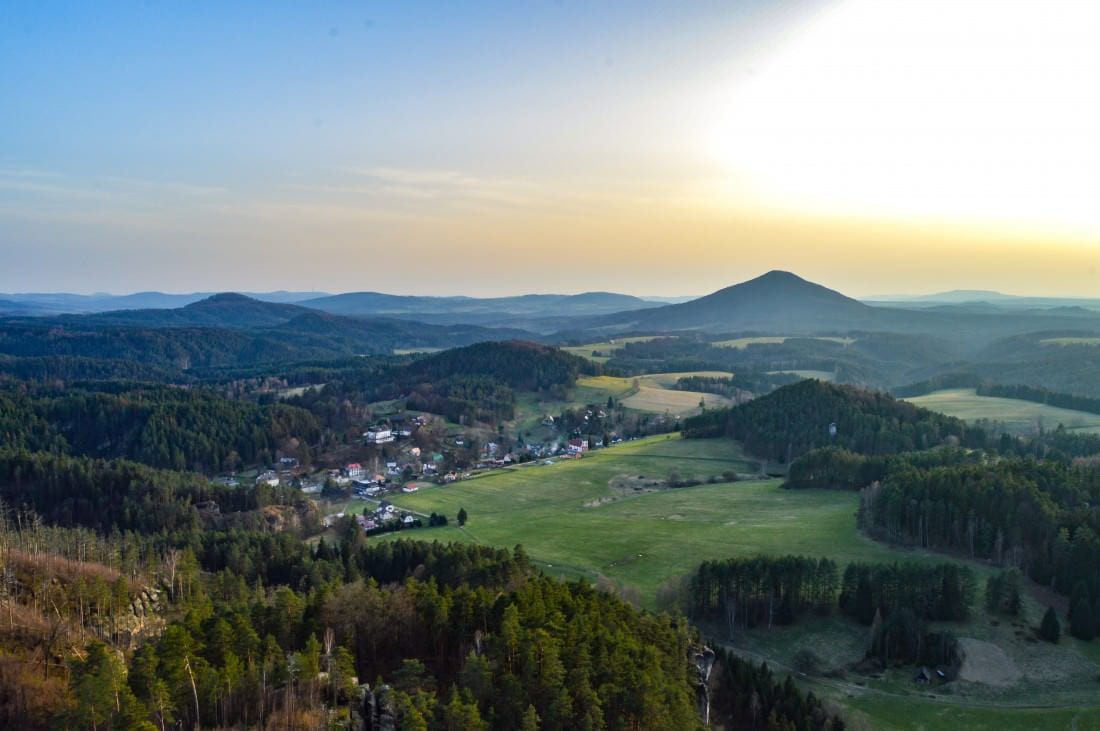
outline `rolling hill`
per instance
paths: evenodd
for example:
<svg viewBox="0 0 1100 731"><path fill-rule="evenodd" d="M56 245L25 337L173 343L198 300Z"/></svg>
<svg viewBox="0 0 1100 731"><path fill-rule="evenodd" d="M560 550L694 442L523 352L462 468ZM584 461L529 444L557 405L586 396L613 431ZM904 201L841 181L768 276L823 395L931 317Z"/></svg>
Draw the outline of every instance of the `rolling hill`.
<svg viewBox="0 0 1100 731"><path fill-rule="evenodd" d="M708 333L772 333L786 335L833 334L863 331L934 335L976 349L998 338L1036 331L1066 329L1100 332L1100 314L1083 308L1063 308L1019 311L957 307L942 307L931 310L876 306L864 303L788 272L772 271L757 278L731 286L692 301L648 309L627 311L589 320L562 335L575 338L579 332L595 335L694 331Z"/></svg>

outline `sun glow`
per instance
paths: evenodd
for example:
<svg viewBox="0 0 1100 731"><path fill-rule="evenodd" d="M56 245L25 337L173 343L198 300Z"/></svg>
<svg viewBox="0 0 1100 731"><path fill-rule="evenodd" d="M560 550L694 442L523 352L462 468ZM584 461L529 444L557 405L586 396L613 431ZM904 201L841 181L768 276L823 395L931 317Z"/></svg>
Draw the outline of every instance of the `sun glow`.
<svg viewBox="0 0 1100 731"><path fill-rule="evenodd" d="M849 215L918 217L1034 227L1069 232L1100 232L1100 208L1094 194L1100 187L1100 49L1096 39L1100 6L1084 2L1021 3L888 2L884 0L853 0L825 10L789 35L754 71L719 95L704 143L711 158L722 166L726 195L779 207Z"/></svg>

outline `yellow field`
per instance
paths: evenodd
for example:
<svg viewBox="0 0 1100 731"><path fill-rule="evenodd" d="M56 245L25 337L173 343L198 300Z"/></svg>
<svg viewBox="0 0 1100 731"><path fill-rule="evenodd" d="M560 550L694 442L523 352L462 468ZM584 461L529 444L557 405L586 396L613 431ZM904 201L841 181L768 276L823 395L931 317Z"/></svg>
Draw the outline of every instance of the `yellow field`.
<svg viewBox="0 0 1100 731"><path fill-rule="evenodd" d="M732 373L717 371L698 371L692 372L649 374L631 378L604 376L579 378L577 382L577 387L602 391L621 399L624 406L631 409L660 413L668 412L675 415L690 415L698 412L701 398L708 409L730 405L731 400L722 396L692 391L682 391L673 389L678 379L692 376L715 377L730 377Z"/></svg>

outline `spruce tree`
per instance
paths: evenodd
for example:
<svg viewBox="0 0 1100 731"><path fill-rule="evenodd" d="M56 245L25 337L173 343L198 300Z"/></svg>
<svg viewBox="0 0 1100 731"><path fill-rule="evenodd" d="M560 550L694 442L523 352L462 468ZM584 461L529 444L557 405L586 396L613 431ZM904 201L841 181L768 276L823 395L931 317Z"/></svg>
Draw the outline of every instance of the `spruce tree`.
<svg viewBox="0 0 1100 731"><path fill-rule="evenodd" d="M1059 641L1061 632L1061 624L1053 607L1049 607L1044 615L1042 621L1040 628L1040 634L1042 638L1051 643L1056 643Z"/></svg>

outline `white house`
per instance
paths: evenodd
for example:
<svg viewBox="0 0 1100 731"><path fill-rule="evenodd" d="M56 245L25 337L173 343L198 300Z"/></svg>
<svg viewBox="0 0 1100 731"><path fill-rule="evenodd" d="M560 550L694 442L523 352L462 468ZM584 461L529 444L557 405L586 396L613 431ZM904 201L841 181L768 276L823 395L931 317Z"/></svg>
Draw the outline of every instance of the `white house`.
<svg viewBox="0 0 1100 731"><path fill-rule="evenodd" d="M368 444L382 444L394 442L395 437L391 429L387 427L372 427L363 435Z"/></svg>

